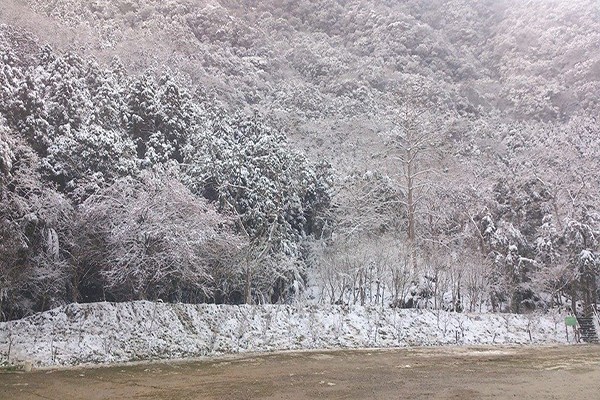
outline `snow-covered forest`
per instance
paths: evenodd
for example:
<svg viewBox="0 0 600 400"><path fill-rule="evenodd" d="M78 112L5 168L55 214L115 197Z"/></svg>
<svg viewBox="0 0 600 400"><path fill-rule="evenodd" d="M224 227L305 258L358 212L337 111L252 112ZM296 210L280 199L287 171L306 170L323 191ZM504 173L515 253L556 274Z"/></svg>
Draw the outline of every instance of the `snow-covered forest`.
<svg viewBox="0 0 600 400"><path fill-rule="evenodd" d="M523 312L585 306L597 303L600 286L600 120L600 2L593 0L372 0L233 1L149 0L3 0L0 9L0 321L13 320L65 304L106 301L159 300L166 302L233 304L330 304L461 311Z"/></svg>

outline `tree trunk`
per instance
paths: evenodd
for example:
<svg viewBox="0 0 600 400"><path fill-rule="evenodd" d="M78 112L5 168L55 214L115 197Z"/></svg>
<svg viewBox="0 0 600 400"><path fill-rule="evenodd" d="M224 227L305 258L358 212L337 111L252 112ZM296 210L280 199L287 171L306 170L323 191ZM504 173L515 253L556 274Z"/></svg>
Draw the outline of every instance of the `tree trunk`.
<svg viewBox="0 0 600 400"><path fill-rule="evenodd" d="M246 278L244 294L245 303L250 305L252 304L251 285L252 277L251 268L248 266L246 270Z"/></svg>
<svg viewBox="0 0 600 400"><path fill-rule="evenodd" d="M407 163L407 171L406 175L407 179L407 205L408 227L408 238L412 263L415 270L417 269L416 244L415 221L414 187L413 166L413 161ZM412 154L408 152L408 159L412 158Z"/></svg>
<svg viewBox="0 0 600 400"><path fill-rule="evenodd" d="M571 307L573 315L577 316L576 301L576 287L575 283L572 284L571 297Z"/></svg>
<svg viewBox="0 0 600 400"><path fill-rule="evenodd" d="M76 303L78 302L79 294L78 290L79 282L79 275L77 270L76 267L73 271L72 284L72 300L75 304Z"/></svg>

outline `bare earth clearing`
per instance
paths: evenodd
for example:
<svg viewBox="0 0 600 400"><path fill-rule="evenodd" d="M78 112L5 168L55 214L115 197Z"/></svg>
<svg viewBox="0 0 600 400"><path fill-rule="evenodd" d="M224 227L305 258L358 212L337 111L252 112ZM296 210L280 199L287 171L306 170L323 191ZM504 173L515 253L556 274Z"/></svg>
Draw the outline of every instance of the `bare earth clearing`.
<svg viewBox="0 0 600 400"><path fill-rule="evenodd" d="M600 392L600 346L579 345L546 347L447 347L380 350L304 352L226 358L209 361L174 362L66 370L40 370L32 373L8 372L0 373L0 398L5 399L130 399L136 398L159 399L252 399L256 398L279 399L337 398L341 399L454 398L536 398L541 399L596 398Z"/></svg>

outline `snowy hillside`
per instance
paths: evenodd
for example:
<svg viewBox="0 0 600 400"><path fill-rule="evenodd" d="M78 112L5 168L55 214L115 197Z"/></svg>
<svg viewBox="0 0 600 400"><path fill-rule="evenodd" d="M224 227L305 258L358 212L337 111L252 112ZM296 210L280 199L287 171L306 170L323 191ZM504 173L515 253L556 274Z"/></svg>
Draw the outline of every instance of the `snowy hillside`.
<svg viewBox="0 0 600 400"><path fill-rule="evenodd" d="M232 353L323 348L349 348L445 345L461 344L562 343L567 342L561 315L467 314L418 310L399 310L390 308L325 306L301 307L276 305L254 306L240 306L169 304L140 301L124 303L73 304L48 311L24 319L0 324L0 362L5 365L31 361L38 366L75 365L85 363L105 363L188 357Z"/></svg>
<svg viewBox="0 0 600 400"><path fill-rule="evenodd" d="M0 9L0 321L14 320L70 303L149 300L173 303L290 304L307 299L321 304L372 305L439 310L526 313L559 309L581 314L599 304L600 272L600 51L600 2L591 0L372 0L230 1L148 0L3 0Z"/></svg>

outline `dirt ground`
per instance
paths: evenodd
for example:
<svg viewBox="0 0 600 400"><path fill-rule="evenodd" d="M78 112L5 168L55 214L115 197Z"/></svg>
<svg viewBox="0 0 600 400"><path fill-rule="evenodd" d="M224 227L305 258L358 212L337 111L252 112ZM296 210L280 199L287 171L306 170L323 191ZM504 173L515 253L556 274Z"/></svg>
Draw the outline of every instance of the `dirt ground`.
<svg viewBox="0 0 600 400"><path fill-rule="evenodd" d="M233 357L209 361L173 362L67 370L40 370L29 373L19 372L0 372L0 398L7 399L256 399L415 399L423 398L452 399L497 398L535 399L600 398L600 346L578 346L552 347L451 347L348 351L328 351L270 354L257 356Z"/></svg>

